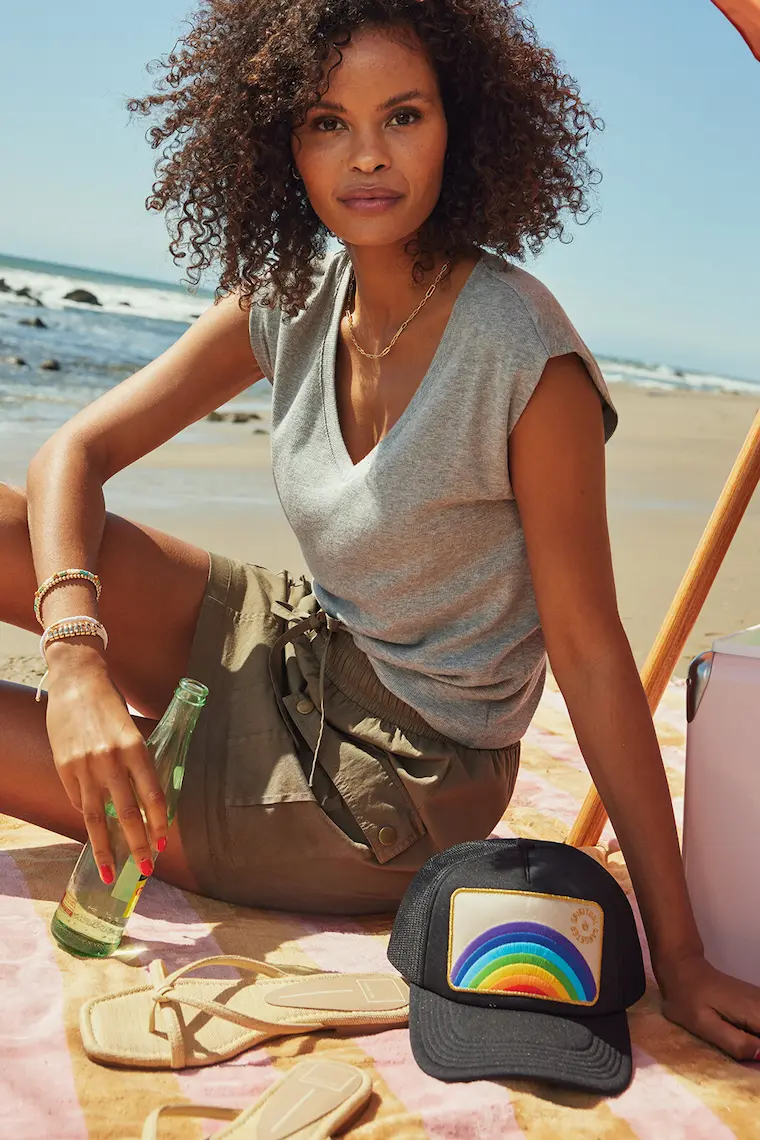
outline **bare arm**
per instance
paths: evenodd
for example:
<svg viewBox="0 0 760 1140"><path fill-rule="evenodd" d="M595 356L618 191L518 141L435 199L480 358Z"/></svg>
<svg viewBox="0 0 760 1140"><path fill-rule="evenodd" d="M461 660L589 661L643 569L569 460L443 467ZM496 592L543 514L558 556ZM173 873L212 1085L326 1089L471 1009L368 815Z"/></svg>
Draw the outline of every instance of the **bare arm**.
<svg viewBox="0 0 760 1140"><path fill-rule="evenodd" d="M643 917L666 1015L740 1059L751 1058L760 1046L760 990L719 973L706 962L687 891L671 800L655 729L633 655L618 612L606 515L604 441L599 397L579 357L571 354L549 360L537 389L510 436L510 472L523 527L539 613L554 674L566 701L578 742L621 845Z"/></svg>
<svg viewBox="0 0 760 1140"><path fill-rule="evenodd" d="M62 568L80 567L96 571L105 522L103 486L108 479L262 377L248 342L247 315L232 295L210 309L164 354L77 414L45 443L28 467L27 488L30 538L38 583ZM109 677L103 647L97 638L84 637L52 643L46 651L49 669L47 727L56 767L71 801L82 812L99 866L113 867L103 811L104 789L111 795L136 862L151 858L151 849L134 792L145 809L154 847L159 849L167 830L165 803L141 737ZM58 587L44 599L42 613L45 624L77 613L98 617L93 588L80 582Z"/></svg>
<svg viewBox="0 0 760 1140"><path fill-rule="evenodd" d="M252 354L247 333L247 316L233 294L207 311L165 353L81 411L53 435L32 459L27 476L30 534L37 578L41 581L58 569L72 566L94 568L106 519L102 489L107 480L263 376ZM92 588L74 583L54 590L43 604L46 623L76 612L96 614ZM51 649L51 665L54 660L55 645Z"/></svg>

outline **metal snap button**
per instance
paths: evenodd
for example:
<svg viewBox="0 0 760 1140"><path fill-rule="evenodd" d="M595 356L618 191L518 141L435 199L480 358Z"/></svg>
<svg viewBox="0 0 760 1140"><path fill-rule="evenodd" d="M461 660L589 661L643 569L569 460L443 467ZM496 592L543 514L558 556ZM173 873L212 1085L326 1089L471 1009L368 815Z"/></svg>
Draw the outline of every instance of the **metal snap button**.
<svg viewBox="0 0 760 1140"><path fill-rule="evenodd" d="M390 826L383 826L378 833L378 838L380 843L385 846L391 846L397 841L397 834L396 829Z"/></svg>
<svg viewBox="0 0 760 1140"><path fill-rule="evenodd" d="M312 701L308 697L298 700L295 707L298 712L305 715L313 712L315 707Z"/></svg>

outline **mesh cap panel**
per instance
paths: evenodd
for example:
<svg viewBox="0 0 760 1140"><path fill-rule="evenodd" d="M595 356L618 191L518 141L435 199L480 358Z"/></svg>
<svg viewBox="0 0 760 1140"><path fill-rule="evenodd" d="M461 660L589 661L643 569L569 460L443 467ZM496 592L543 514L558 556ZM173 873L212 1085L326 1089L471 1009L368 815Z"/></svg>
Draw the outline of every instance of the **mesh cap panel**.
<svg viewBox="0 0 760 1140"><path fill-rule="evenodd" d="M408 982L419 985L423 984L427 935L431 913L439 887L446 878L453 864L462 866L469 858L480 859L483 855L483 840L460 843L430 858L416 874L402 898L394 923L387 951L387 958ZM516 845L517 840L498 840L502 844Z"/></svg>

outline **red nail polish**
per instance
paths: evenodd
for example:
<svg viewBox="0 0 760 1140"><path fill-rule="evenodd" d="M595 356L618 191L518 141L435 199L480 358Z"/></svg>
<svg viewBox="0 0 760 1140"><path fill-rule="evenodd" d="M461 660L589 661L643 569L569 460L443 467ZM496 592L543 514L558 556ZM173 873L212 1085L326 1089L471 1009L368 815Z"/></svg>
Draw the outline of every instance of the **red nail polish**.
<svg viewBox="0 0 760 1140"><path fill-rule="evenodd" d="M100 865L99 869L102 881L107 885L111 885L114 880L114 875L112 869L106 865Z"/></svg>
<svg viewBox="0 0 760 1140"><path fill-rule="evenodd" d="M165 849L167 845L167 837L160 837L156 842L156 847L158 854L162 853Z"/></svg>
<svg viewBox="0 0 760 1140"><path fill-rule="evenodd" d="M141 873L145 876L150 876L153 871L153 865L150 859L146 859L141 861L139 865Z"/></svg>

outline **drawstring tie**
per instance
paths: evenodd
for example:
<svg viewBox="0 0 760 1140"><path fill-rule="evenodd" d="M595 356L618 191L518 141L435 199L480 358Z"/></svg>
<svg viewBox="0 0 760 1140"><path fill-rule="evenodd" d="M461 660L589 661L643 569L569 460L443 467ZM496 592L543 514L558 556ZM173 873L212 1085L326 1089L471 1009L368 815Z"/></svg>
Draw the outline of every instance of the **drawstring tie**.
<svg viewBox="0 0 760 1140"><path fill-rule="evenodd" d="M338 620L321 611L327 628L327 636L320 663L319 684L320 726L311 769L308 781L309 787L312 788L325 722L324 689L325 667L332 634L341 624Z"/></svg>
<svg viewBox="0 0 760 1140"><path fill-rule="evenodd" d="M285 619L289 627L288 631L277 642L273 648L272 653L309 630L318 630L324 626L328 631L320 662L319 677L319 691L320 725L307 786L312 788L318 761L318 757L323 735L325 723L324 683L326 662L332 635L335 630L342 627L343 623L322 610L306 618L300 618L286 603L274 602L271 606L272 612Z"/></svg>

